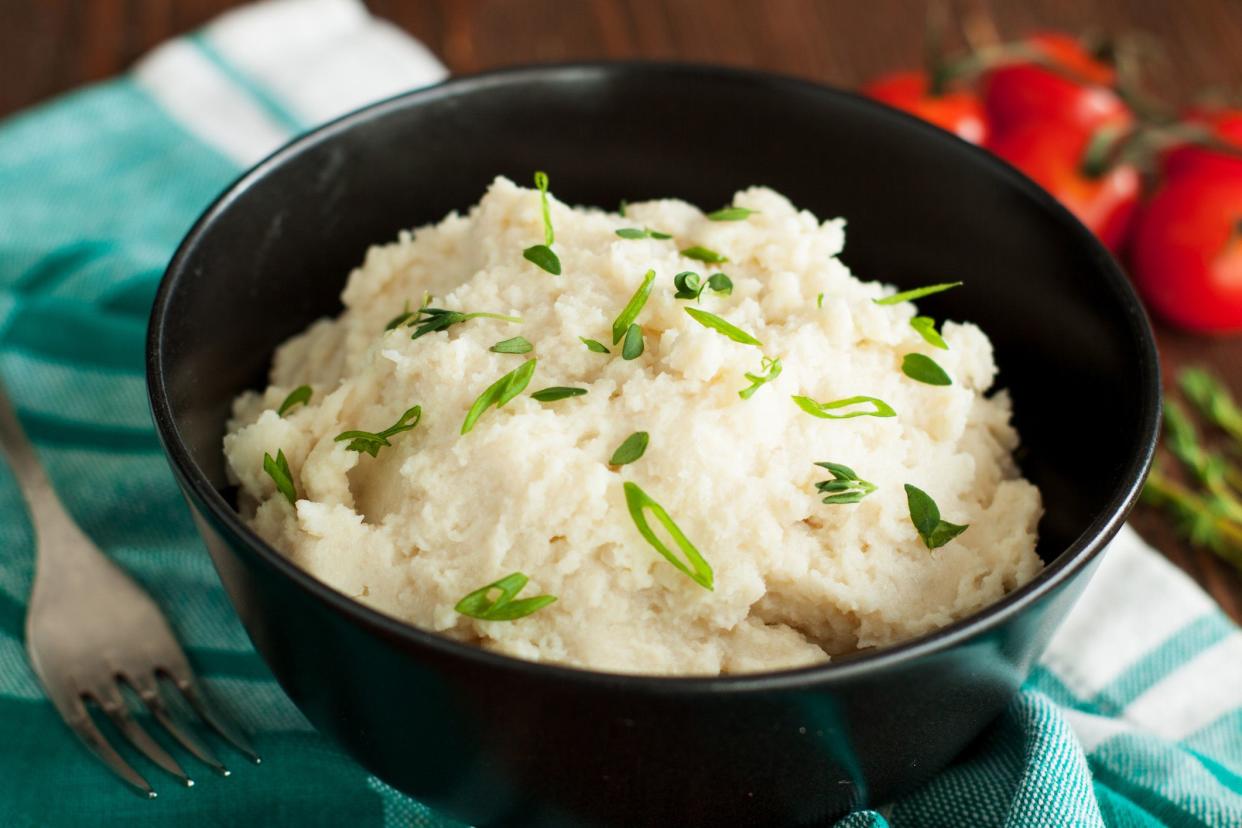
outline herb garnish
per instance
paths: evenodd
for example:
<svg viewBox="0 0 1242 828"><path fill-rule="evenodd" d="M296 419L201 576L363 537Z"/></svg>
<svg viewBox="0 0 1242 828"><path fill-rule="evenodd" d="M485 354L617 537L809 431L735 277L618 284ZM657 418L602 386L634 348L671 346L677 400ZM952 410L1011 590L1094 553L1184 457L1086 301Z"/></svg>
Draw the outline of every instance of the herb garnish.
<svg viewBox="0 0 1242 828"><path fill-rule="evenodd" d="M674 276L674 285L677 290L674 298L681 299L693 299L699 302L702 292L707 288L720 295L731 295L733 287L732 281L726 274L719 272L713 274L704 282L698 273L691 271L684 271Z"/></svg>
<svg viewBox="0 0 1242 828"><path fill-rule="evenodd" d="M910 326L929 344L935 347L946 350L950 348L936 328L934 319L926 316L915 316L910 321Z"/></svg>
<svg viewBox="0 0 1242 828"><path fill-rule="evenodd" d="M640 356L644 352L645 346L642 334L642 330L640 326L636 324L631 324L626 331L622 345L622 356L624 360L633 360Z"/></svg>
<svg viewBox="0 0 1242 828"><path fill-rule="evenodd" d="M533 350L533 345L523 337L519 336L496 342L489 350L496 353L515 354L523 354L528 353Z"/></svg>
<svg viewBox="0 0 1242 828"><path fill-rule="evenodd" d="M581 396L588 393L587 389L574 387L555 386L546 388L531 394L532 399L542 402L552 402L572 397Z"/></svg>
<svg viewBox="0 0 1242 828"><path fill-rule="evenodd" d="M422 309L427 308L432 300L432 296L428 291L424 291L423 301L418 312L411 311L408 298L404 303L403 312L392 319L385 325L385 331L392 330L407 322L411 317L419 315Z"/></svg>
<svg viewBox="0 0 1242 828"><path fill-rule="evenodd" d="M472 312L468 313L437 308L424 307L409 314L407 325L416 327L410 339L417 339L427 334L444 330L453 325L473 319L482 318L494 319L511 323L518 324L523 322L522 318L487 312Z"/></svg>
<svg viewBox="0 0 1242 828"><path fill-rule="evenodd" d="M650 238L658 240L668 240L674 237L670 234L652 230L648 228L623 228L615 231L616 235L625 239L634 240L646 238Z"/></svg>
<svg viewBox="0 0 1242 828"><path fill-rule="evenodd" d="M703 310L686 306L683 310L703 326L716 331L736 342L762 347L762 343L749 333L735 326L719 316Z"/></svg>
<svg viewBox="0 0 1242 828"><path fill-rule="evenodd" d="M893 305L921 298L926 296L945 291L963 284L963 282L942 283L923 287L872 300L876 305Z"/></svg>
<svg viewBox="0 0 1242 828"><path fill-rule="evenodd" d="M279 450L275 460L265 451L263 465L264 471L270 476L279 492L284 495L291 505L296 503L296 493L292 478L292 474L283 450Z"/></svg>
<svg viewBox="0 0 1242 828"><path fill-rule="evenodd" d="M649 434L643 430L632 434L624 440L614 452L609 461L609 465L620 466L634 462L642 457L649 443Z"/></svg>
<svg viewBox="0 0 1242 828"><path fill-rule="evenodd" d="M404 304L403 311L388 322L385 327L385 331L393 330L406 322L417 313L410 309L409 300L407 299Z"/></svg>
<svg viewBox="0 0 1242 828"><path fill-rule="evenodd" d="M277 410L277 415L283 417L286 412L298 404L306 404L311 399L312 393L312 388L308 385L301 385L289 393Z"/></svg>
<svg viewBox="0 0 1242 828"><path fill-rule="evenodd" d="M618 214L622 217L626 217L627 211L628 203L625 199L621 199L619 203L618 210Z"/></svg>
<svg viewBox="0 0 1242 828"><path fill-rule="evenodd" d="M346 447L349 450L368 453L373 457L377 456L379 450L383 447L391 445L388 438L400 433L411 430L417 426L421 418L421 406L415 405L404 412L394 425L378 433L355 430L346 431L335 437L334 442L350 441Z"/></svg>
<svg viewBox="0 0 1242 828"><path fill-rule="evenodd" d="M825 504L839 505L856 503L877 489L875 485L860 478L850 467L830 462L818 462L814 464L826 469L832 474L834 479L817 483L816 488L820 493L826 495L821 502Z"/></svg>
<svg viewBox="0 0 1242 828"><path fill-rule="evenodd" d="M760 212L760 211L742 207L731 206L706 214L707 219L713 221L737 221L744 220L752 214Z"/></svg>
<svg viewBox="0 0 1242 828"><path fill-rule="evenodd" d="M454 606L457 613L482 620L497 621L512 621L531 614L557 600L556 596L544 595L518 600L513 600L529 581L528 576L520 572L516 572L470 593L463 598ZM500 590L500 596L493 600L488 597L491 590Z"/></svg>
<svg viewBox="0 0 1242 828"><path fill-rule="evenodd" d="M560 275L562 271L559 257L546 245L535 245L524 249L523 254L524 258L552 275Z"/></svg>
<svg viewBox="0 0 1242 828"><path fill-rule="evenodd" d="M727 257L713 250L697 245L681 250L680 254L685 257L711 264L718 264L730 261Z"/></svg>
<svg viewBox="0 0 1242 828"><path fill-rule="evenodd" d="M820 403L806 396L793 396L792 398L803 411L816 417L826 419L847 419L861 416L890 417L896 416L894 409L886 403L876 398L868 396L855 396L825 403ZM870 410L853 411L842 414L831 414L829 411L869 402L874 407Z"/></svg>
<svg viewBox="0 0 1242 828"><path fill-rule="evenodd" d="M782 368L781 360L777 358L770 358L765 355L761 360L760 374L745 373L745 378L751 381L751 385L739 391L738 395L743 399L748 399L763 385L774 380L781 374Z"/></svg>
<svg viewBox="0 0 1242 828"><path fill-rule="evenodd" d="M943 521L937 505L933 499L923 491L912 485L905 484L911 521L926 547L933 550L943 546L969 528L969 525L959 525Z"/></svg>
<svg viewBox="0 0 1242 828"><path fill-rule="evenodd" d="M561 264L557 255L552 249L554 241L554 234L547 194L548 190L548 178L545 172L537 171L534 176L535 184L540 193L541 207L544 230L544 244L528 247L523 252L524 258L546 271L554 275L561 275Z"/></svg>
<svg viewBox="0 0 1242 828"><path fill-rule="evenodd" d="M612 341L615 346L625 336L644 306L650 294L656 276L656 272L652 269L647 271L641 284L618 316L612 324Z"/></svg>
<svg viewBox="0 0 1242 828"><path fill-rule="evenodd" d="M817 308L820 309L823 307L824 293L820 292L817 297Z"/></svg>
<svg viewBox="0 0 1242 828"><path fill-rule="evenodd" d="M623 484L628 510L639 532L648 543L677 569L708 590L714 590L714 575L711 567L663 508L634 483L628 481ZM657 537L646 520L643 510L649 510L666 530L685 557L685 562Z"/></svg>
<svg viewBox="0 0 1242 828"><path fill-rule="evenodd" d="M1202 368L1188 368L1180 373L1180 386L1185 395L1202 415L1234 439L1242 441L1242 411L1234 401L1228 389L1220 380Z"/></svg>
<svg viewBox="0 0 1242 828"><path fill-rule="evenodd" d="M579 339L591 352L608 354L611 351L604 345L597 340L585 338L580 336Z"/></svg>
<svg viewBox="0 0 1242 828"><path fill-rule="evenodd" d="M487 409L492 406L499 408L521 393L528 385L535 371L537 360L533 358L526 361L520 366L501 377L477 397L467 414L460 431L463 435L469 432Z"/></svg>
<svg viewBox="0 0 1242 828"><path fill-rule="evenodd" d="M947 386L952 384L951 378L940 365L928 356L918 353L910 353L903 356L902 370L905 375L919 382L939 386Z"/></svg>

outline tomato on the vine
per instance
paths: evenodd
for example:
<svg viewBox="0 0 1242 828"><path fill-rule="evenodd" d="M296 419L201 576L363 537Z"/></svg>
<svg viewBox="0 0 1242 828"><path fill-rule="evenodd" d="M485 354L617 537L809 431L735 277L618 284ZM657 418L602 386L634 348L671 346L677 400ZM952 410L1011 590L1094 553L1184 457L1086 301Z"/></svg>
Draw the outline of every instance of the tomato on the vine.
<svg viewBox="0 0 1242 828"><path fill-rule="evenodd" d="M1112 87L1116 80L1114 69L1088 52L1075 38L1059 33L1040 33L1027 39L1023 45L1038 56L1038 60L1004 63L987 72L982 82L982 96L992 135L996 139L1007 132L1039 123L1050 129L1070 130L1086 136L1105 125L1124 127L1132 121L1132 113Z"/></svg>
<svg viewBox="0 0 1242 828"><path fill-rule="evenodd" d="M863 86L860 91L869 97L907 112L944 129L973 144L982 144L987 138L987 124L981 102L973 92L962 90L950 90L940 93L932 92L926 72L909 71L887 74Z"/></svg>
<svg viewBox="0 0 1242 828"><path fill-rule="evenodd" d="M1154 312L1174 323L1193 330L1220 333L1242 331L1242 110L1224 108L1187 111L1180 126L1200 129L1214 147L1191 141L1166 152L1161 160L1162 183L1138 213L1128 250L1128 263L1137 288Z"/></svg>
<svg viewBox="0 0 1242 828"><path fill-rule="evenodd" d="M1186 113L1182 121L1182 126L1197 127L1225 148L1230 148L1235 152L1227 152L1191 142L1177 146L1165 154L1161 164L1162 173L1167 178L1198 171L1211 172L1227 175L1242 168L1242 110L1225 108L1212 110L1204 109L1195 109Z"/></svg>
<svg viewBox="0 0 1242 828"><path fill-rule="evenodd" d="M1136 215L1127 255L1133 280L1150 308L1169 321L1193 330L1221 333L1242 331L1242 164L1228 165L1233 160L1221 155L1225 162L1190 163L1168 177Z"/></svg>
<svg viewBox="0 0 1242 828"><path fill-rule="evenodd" d="M991 150L1011 163L1047 190L1082 222L1113 252L1119 250L1125 238L1129 222L1138 202L1142 183L1139 171L1130 164L1117 163L1094 170L1086 157L1091 141L1090 135L1085 140L1074 133L1048 129L1036 123L1005 132L994 140Z"/></svg>

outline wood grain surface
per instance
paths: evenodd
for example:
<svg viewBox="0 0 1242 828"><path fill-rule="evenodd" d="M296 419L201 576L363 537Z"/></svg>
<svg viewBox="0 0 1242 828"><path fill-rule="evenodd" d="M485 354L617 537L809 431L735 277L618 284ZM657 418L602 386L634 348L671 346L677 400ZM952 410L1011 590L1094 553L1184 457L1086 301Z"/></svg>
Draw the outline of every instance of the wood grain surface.
<svg viewBox="0 0 1242 828"><path fill-rule="evenodd" d="M668 59L749 66L851 88L877 73L917 63L922 50L925 4L909 0L458 0L368 0L369 8L426 43L456 74L515 64L594 58ZM119 73L157 43L200 25L238 2L231 0L0 0L0 117L66 90ZM1200 90L1242 85L1242 3L1232 0L979 0L968 7L985 11L1005 39L1042 28L1113 33L1136 31L1156 36L1170 59L1162 86L1174 97L1189 101ZM1212 554L1183 544L1164 517L1141 507L1132 520L1143 535L1210 592L1231 616L1242 622L1242 577ZM1242 339L1209 339L1178 332L1156 323L1166 383L1183 364L1211 365L1242 396Z"/></svg>

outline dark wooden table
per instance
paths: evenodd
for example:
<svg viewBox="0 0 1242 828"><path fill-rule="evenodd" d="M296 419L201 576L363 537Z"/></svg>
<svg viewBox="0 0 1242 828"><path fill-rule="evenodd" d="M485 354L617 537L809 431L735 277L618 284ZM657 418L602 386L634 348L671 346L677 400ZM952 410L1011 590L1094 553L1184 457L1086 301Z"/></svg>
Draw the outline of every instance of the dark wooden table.
<svg viewBox="0 0 1242 828"><path fill-rule="evenodd" d="M801 76L849 88L878 73L919 60L925 9L913 0L567 0L369 0L370 9L421 38L456 74L521 63L589 58L655 58L734 64ZM0 117L83 83L117 74L158 42L197 26L237 2L219 0L0 0ZM1042 27L1076 32L1140 30L1158 36L1171 58L1170 91L1187 98L1199 89L1237 85L1242 75L1242 6L1235 0L1011 0L970 4L989 11L1000 33L1007 38ZM1214 556L1183 544L1162 516L1140 508L1133 521L1145 537L1206 588L1236 620L1242 621L1242 577ZM1201 339L1157 326L1167 378L1186 363L1206 363L1225 376L1236 393L1242 393L1242 339Z"/></svg>

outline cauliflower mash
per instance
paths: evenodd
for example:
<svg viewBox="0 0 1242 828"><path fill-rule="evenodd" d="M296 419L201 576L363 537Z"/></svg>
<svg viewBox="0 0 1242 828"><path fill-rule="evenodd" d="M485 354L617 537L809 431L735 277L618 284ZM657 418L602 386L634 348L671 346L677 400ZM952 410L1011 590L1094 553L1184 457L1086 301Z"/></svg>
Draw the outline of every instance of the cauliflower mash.
<svg viewBox="0 0 1242 828"><path fill-rule="evenodd" d="M843 219L820 221L769 189L749 188L715 214L674 199L629 204L623 213L576 207L498 177L476 207L372 248L348 280L339 317L321 320L277 349L267 390L238 398L223 446L245 518L262 537L318 579L372 607L419 627L516 657L612 672L706 675L774 670L823 662L838 654L895 644L970 615L1033 577L1042 567L1035 550L1041 496L1011 460L1017 441L1005 392L988 393L996 372L990 340L975 325L918 318L916 306L881 283L860 281L838 258L846 239Z"/></svg>

